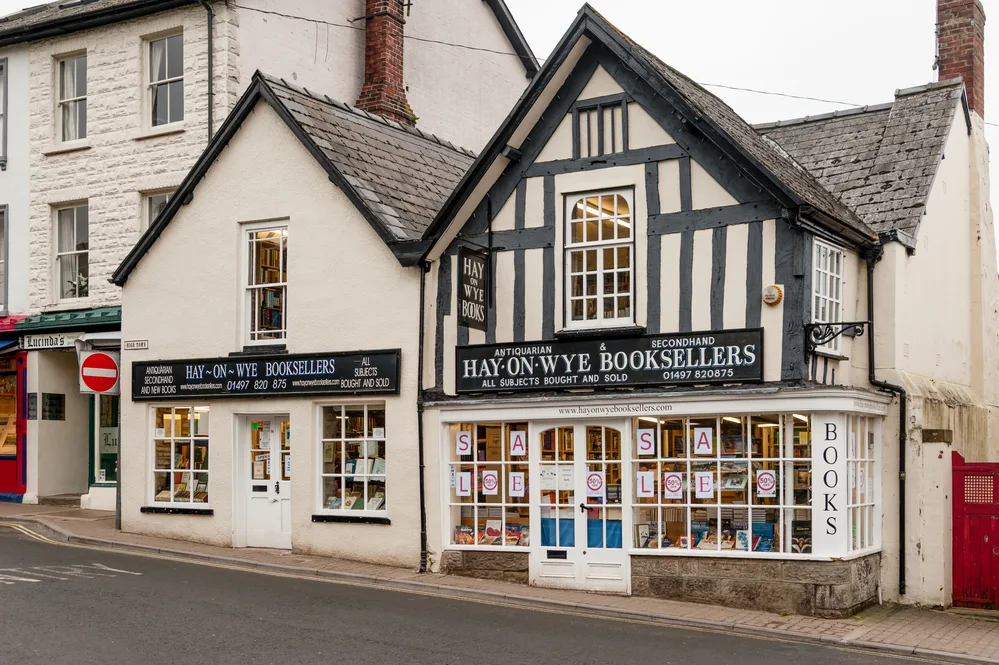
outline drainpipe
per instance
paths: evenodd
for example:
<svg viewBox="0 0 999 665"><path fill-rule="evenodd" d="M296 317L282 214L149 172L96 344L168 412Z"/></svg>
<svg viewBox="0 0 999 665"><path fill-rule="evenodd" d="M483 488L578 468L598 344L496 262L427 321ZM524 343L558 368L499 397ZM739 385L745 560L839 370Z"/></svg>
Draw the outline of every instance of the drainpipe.
<svg viewBox="0 0 999 665"><path fill-rule="evenodd" d="M214 99L214 49L213 30L215 13L210 4L205 0L197 0L207 11L208 30L207 35L208 63L208 95L207 99L208 105L207 109L208 125L208 142L210 143L213 137Z"/></svg>
<svg viewBox="0 0 999 665"><path fill-rule="evenodd" d="M417 407L418 421L417 425L418 441L419 487L420 518L421 524L420 562L419 573L427 573L428 557L427 519L425 487L424 434L423 422L424 410L423 385L422 387L424 360L425 313L425 277L430 268L429 262L420 262L420 288L418 360L417 395Z"/></svg>
<svg viewBox="0 0 999 665"><path fill-rule="evenodd" d="M898 505L899 523L899 595L906 595L906 571L905 567L906 555L905 485L906 475L906 444L907 392L903 387L875 379L874 309L874 266L881 257L883 249L877 248L866 253L865 258L867 265L868 327L868 345L869 383L875 387L895 393L899 399L899 501Z"/></svg>

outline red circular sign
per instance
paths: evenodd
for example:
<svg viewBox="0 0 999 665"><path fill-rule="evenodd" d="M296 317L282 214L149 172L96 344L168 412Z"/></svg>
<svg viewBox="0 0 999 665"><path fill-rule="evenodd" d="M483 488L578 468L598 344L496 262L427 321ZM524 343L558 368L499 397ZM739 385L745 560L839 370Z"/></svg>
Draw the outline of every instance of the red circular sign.
<svg viewBox="0 0 999 665"><path fill-rule="evenodd" d="M81 377L84 384L91 390L97 393L103 393L109 391L118 383L119 375L118 364L114 358L105 353L96 352L89 355L81 364Z"/></svg>
<svg viewBox="0 0 999 665"><path fill-rule="evenodd" d="M682 484L682 478L678 475L668 475L666 478L666 489L670 492L676 492L681 490Z"/></svg>
<svg viewBox="0 0 999 665"><path fill-rule="evenodd" d="M498 479L496 475L491 473L484 473L482 479L482 484L484 489L491 491L497 489L498 483Z"/></svg>
<svg viewBox="0 0 999 665"><path fill-rule="evenodd" d="M599 473L591 473L587 478L587 484L591 491L598 491L602 488L603 484L603 476Z"/></svg>
<svg viewBox="0 0 999 665"><path fill-rule="evenodd" d="M757 482L760 489L764 491L769 491L775 488L775 475L771 473L766 472L758 474Z"/></svg>

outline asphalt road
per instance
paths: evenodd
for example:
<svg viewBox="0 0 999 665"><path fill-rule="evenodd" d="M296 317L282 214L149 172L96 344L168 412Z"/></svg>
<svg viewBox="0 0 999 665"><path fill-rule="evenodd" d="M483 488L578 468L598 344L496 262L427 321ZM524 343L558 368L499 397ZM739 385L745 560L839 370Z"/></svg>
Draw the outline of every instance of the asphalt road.
<svg viewBox="0 0 999 665"><path fill-rule="evenodd" d="M782 663L807 663L811 665L895 665L916 661L822 646L533 611L524 609L265 574L42 543L6 528L0 528L0 665L134 665L381 664L589 664L778 665Z"/></svg>

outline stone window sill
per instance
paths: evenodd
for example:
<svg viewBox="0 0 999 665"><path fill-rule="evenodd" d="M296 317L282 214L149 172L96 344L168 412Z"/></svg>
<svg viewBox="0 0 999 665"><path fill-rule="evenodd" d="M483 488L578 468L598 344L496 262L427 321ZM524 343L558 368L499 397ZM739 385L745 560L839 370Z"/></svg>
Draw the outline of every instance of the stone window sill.
<svg viewBox="0 0 999 665"><path fill-rule="evenodd" d="M70 311L90 308L94 304L94 300L90 298L78 298L80 299L67 300L58 302L43 309L43 313L51 313L65 311Z"/></svg>
<svg viewBox="0 0 999 665"><path fill-rule="evenodd" d="M140 141L165 136L173 135L183 133L186 131L185 127L183 123L175 123L168 125L144 129L132 139L136 141Z"/></svg>
<svg viewBox="0 0 999 665"><path fill-rule="evenodd" d="M42 151L43 156L50 156L88 150L92 147L88 138L83 140L51 145L48 149Z"/></svg>

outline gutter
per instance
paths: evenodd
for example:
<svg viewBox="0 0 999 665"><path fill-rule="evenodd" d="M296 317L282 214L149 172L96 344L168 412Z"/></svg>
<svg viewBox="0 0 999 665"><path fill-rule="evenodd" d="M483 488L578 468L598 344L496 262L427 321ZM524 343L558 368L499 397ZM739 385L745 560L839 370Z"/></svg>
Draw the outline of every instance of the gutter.
<svg viewBox="0 0 999 665"><path fill-rule="evenodd" d="M899 399L899 451L898 455L899 473L899 500L898 504L899 526L899 595L906 595L906 530L905 514L906 446L907 394L903 387L876 379L875 372L874 317L874 266L881 257L883 250L879 248L865 253L867 268L868 322L868 345L869 383L875 387L895 393Z"/></svg>
<svg viewBox="0 0 999 665"><path fill-rule="evenodd" d="M208 125L208 144L213 140L214 113L214 47L213 32L215 12L209 3L205 0L197 0L206 9L207 15L207 39L208 61L207 123Z"/></svg>
<svg viewBox="0 0 999 665"><path fill-rule="evenodd" d="M419 487L420 521L421 526L420 541L420 560L419 573L427 573L428 559L428 546L425 475L424 432L423 421L424 407L423 384L425 324L425 282L426 274L430 269L430 262L422 262L420 266L420 287L418 361L417 392L417 407L418 421L417 425L418 441Z"/></svg>

